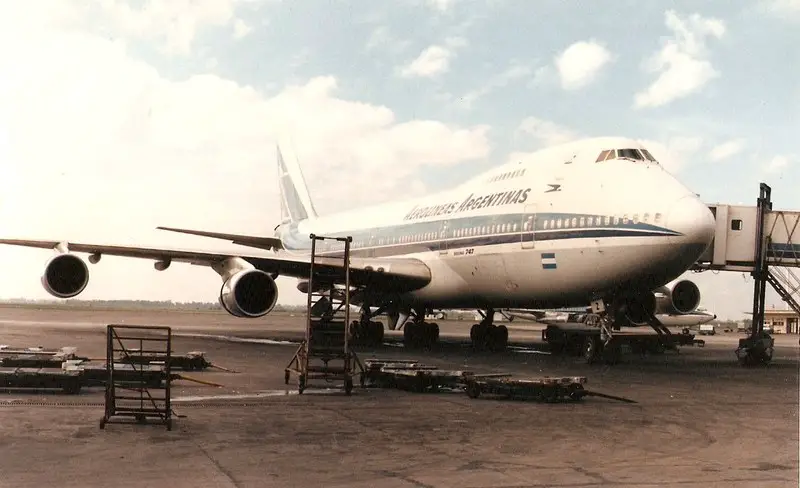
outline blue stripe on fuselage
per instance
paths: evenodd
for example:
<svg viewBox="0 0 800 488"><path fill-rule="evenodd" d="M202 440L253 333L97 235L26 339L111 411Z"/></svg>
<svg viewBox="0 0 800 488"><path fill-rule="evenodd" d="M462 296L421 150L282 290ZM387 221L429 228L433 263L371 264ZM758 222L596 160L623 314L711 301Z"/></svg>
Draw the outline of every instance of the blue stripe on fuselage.
<svg viewBox="0 0 800 488"><path fill-rule="evenodd" d="M546 241L589 238L675 236L679 233L656 225L619 219L615 222L605 216L582 214L542 213L536 214L534 228L530 230L525 220L532 218L533 214L509 214L465 217L445 220L404 223L400 225L326 233L325 237L337 237L352 236L351 254L355 256L366 254L375 257L464 248L508 244L525 241ZM298 223L292 223L281 229L280 235L287 250L297 252L309 252L311 248L309 235L300 235ZM324 241L318 244L321 253L335 253L343 249L343 244L332 241Z"/></svg>

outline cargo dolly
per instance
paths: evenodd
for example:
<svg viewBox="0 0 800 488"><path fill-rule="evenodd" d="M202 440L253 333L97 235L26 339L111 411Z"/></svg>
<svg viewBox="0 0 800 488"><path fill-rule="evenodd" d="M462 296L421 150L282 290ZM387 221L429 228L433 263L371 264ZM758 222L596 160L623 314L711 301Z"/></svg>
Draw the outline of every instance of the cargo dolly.
<svg viewBox="0 0 800 488"><path fill-rule="evenodd" d="M170 368L174 369L178 369L186 371L197 371L206 369L215 365L207 361L203 352L197 351L191 351L183 355L169 355ZM151 354L141 354L135 349L131 349L119 355L115 360L119 363L145 364L162 363L166 359L162 356Z"/></svg>
<svg viewBox="0 0 800 488"><path fill-rule="evenodd" d="M353 237L326 237L310 234L311 244L310 270L307 294L307 320L305 337L292 359L285 369L285 383L288 385L292 372L298 375L298 392L302 394L312 380L320 380L330 383L334 381L343 381L345 393L350 396L353 388L353 379L358 369L362 386L364 382L364 367L355 352L351 349L350 310L350 247ZM331 254L322 259L318 254L328 239L328 250L337 253L335 257ZM343 285L343 288L336 288L337 284ZM335 366L330 363L342 364Z"/></svg>
<svg viewBox="0 0 800 488"><path fill-rule="evenodd" d="M421 393L426 392L439 392L443 388L466 393L471 398L485 397L552 402L578 401L587 396L596 396L631 403L637 402L625 398L586 390L584 386L587 381L587 377L549 377L517 379L506 373L496 373L478 374L470 371L458 370L441 370L434 366L425 365L412 360L383 360L371 359L365 361L366 371L366 387L393 388Z"/></svg>
<svg viewBox="0 0 800 488"><path fill-rule="evenodd" d="M542 401L549 403L581 400L587 393L583 386L588 379L584 377L547 377L531 379L491 378L485 378L465 377L467 395L471 398L477 398L483 395L490 395L508 399L518 399Z"/></svg>
<svg viewBox="0 0 800 488"><path fill-rule="evenodd" d="M81 371L57 368L20 367L0 367L0 387L6 389L17 389L60 390L67 394L78 394L83 386L83 380Z"/></svg>
<svg viewBox="0 0 800 488"><path fill-rule="evenodd" d="M668 350L676 350L680 346L695 346L704 347L705 341L697 338L686 329L680 333L662 332L639 332L617 331L607 334L602 327L583 323L563 323L561 324L549 324L542 331L542 340L549 345L553 354L580 354L590 363L603 359L607 362L612 363L617 361L623 351L627 350L631 352L641 354L645 353L660 354Z"/></svg>
<svg viewBox="0 0 800 488"><path fill-rule="evenodd" d="M58 350L47 350L35 348L20 349L4 348L0 348L0 366L7 367L40 368L38 369L60 369L64 361L75 360L88 360L88 358L77 357L76 353L77 349L73 347L65 347Z"/></svg>

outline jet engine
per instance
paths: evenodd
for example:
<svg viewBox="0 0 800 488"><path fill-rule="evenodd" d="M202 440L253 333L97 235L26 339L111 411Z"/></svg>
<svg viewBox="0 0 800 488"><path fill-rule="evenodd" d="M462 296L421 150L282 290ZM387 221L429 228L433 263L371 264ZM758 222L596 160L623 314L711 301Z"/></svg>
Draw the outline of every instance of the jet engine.
<svg viewBox="0 0 800 488"><path fill-rule="evenodd" d="M649 292L642 292L627 296L622 301L620 311L624 318L632 325L639 326L648 324L649 317L657 311L657 303L655 293Z"/></svg>
<svg viewBox="0 0 800 488"><path fill-rule="evenodd" d="M656 290L657 314L671 314L676 315L693 313L700 304L701 294L696 284L689 280L681 280L674 283L663 286Z"/></svg>
<svg viewBox="0 0 800 488"><path fill-rule="evenodd" d="M278 296L278 288L273 278L268 273L255 269L245 269L234 273L225 280L220 291L219 301L222 307L230 314L237 317L257 318L268 314L275 306Z"/></svg>
<svg viewBox="0 0 800 488"><path fill-rule="evenodd" d="M71 298L76 296L82 292L88 284L89 278L89 273L88 268L84 261L75 255L67 253L63 253L55 256L48 261L43 274L41 278L41 282L46 291L57 298Z"/></svg>

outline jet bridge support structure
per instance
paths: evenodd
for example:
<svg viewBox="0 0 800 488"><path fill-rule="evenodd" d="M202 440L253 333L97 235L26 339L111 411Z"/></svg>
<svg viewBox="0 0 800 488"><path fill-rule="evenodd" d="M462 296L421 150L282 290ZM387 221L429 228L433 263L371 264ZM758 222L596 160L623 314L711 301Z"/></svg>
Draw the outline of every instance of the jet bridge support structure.
<svg viewBox="0 0 800 488"><path fill-rule="evenodd" d="M736 354L743 365L767 364L771 361L775 340L764 330L765 298L767 284L771 285L782 299L796 312L800 314L798 299L800 281L791 269L800 267L800 212L780 211L772 209L771 188L762 182L756 207L724 205L708 205L716 219L716 229L714 241L705 255L700 258L694 267L695 271L711 270L749 272L754 279L752 325L748 337L741 339Z"/></svg>

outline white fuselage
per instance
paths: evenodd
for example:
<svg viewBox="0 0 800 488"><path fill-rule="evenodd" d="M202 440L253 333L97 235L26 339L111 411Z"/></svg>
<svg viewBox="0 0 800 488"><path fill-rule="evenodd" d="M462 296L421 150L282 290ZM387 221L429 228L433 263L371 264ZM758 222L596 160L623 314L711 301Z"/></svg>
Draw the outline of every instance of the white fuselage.
<svg viewBox="0 0 800 488"><path fill-rule="evenodd" d="M351 256L416 258L430 267L432 279L427 286L398 298L402 301L439 308L504 307L529 307L550 308L581 305L598 296L623 290L651 290L678 277L696 261L713 239L714 219L705 203L654 161L615 159L595 162L602 150L642 147L630 139L604 138L543 150L526 161L500 166L448 191L417 199L393 203L282 225L277 232L288 252L307 254L310 246L308 234L352 236ZM338 252L335 242L326 252Z"/></svg>

